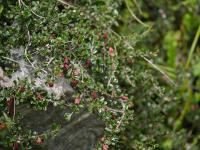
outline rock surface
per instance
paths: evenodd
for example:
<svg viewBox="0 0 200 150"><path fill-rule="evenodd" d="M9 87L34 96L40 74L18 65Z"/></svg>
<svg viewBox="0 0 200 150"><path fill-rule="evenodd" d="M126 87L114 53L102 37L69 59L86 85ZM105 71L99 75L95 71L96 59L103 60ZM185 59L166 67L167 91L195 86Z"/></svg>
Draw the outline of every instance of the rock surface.
<svg viewBox="0 0 200 150"><path fill-rule="evenodd" d="M18 108L17 107L17 112L24 114L24 116L21 121L24 130L28 132L28 130L35 131L40 134L50 130L53 124L58 124L62 127L61 128L56 134L42 144L40 145L35 145L33 149L42 150L93 150L98 140L103 134L105 125L104 124L101 120L97 119L96 115L90 113L85 110L83 110L77 114L73 114L70 120L70 122L63 118L66 113L68 114L72 112L69 109L65 108L61 108L50 106L49 107L46 111L39 111L33 110L25 106L22 107Z"/></svg>

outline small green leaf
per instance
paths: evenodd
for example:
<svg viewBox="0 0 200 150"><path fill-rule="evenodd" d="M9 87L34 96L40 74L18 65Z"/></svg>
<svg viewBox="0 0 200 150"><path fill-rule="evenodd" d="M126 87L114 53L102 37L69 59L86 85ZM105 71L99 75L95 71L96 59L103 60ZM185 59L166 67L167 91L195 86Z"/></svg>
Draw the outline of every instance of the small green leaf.
<svg viewBox="0 0 200 150"><path fill-rule="evenodd" d="M2 4L0 4L0 16L4 8Z"/></svg>
<svg viewBox="0 0 200 150"><path fill-rule="evenodd" d="M168 61L168 65L169 63L170 67L174 67L176 64L176 60L177 50L176 50L178 46L178 42L177 42L180 36L180 32L178 31L171 31L167 33L164 39L164 47L167 51Z"/></svg>
<svg viewBox="0 0 200 150"><path fill-rule="evenodd" d="M73 112L71 113L66 113L64 114L64 118L66 121L70 121L71 119L71 115L72 117Z"/></svg>
<svg viewBox="0 0 200 150"><path fill-rule="evenodd" d="M194 66L193 69L193 74L196 76L200 76L200 62Z"/></svg>

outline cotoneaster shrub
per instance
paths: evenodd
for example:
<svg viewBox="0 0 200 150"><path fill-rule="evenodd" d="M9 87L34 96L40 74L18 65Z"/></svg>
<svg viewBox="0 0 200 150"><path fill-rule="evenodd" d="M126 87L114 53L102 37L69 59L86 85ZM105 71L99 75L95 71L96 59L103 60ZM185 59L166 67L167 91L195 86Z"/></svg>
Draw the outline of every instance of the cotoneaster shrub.
<svg viewBox="0 0 200 150"><path fill-rule="evenodd" d="M139 135L139 139L134 142L135 146L139 148L154 148L158 147L154 139L145 135L145 131L154 128L152 123L163 122L162 115L154 116L163 109L157 105L156 101L158 97L162 96L162 90L151 73L151 69L146 65L147 63L144 58L149 59L155 55L149 51L141 51L134 46L145 37L140 33L133 33L127 36L120 36L112 29L117 27L121 16L118 12L124 5L123 1L109 0L83 0L76 2L64 3L59 1L35 0L30 2L25 0L16 2L10 1L4 1L0 6L1 10L0 33L0 56L1 54L0 64L8 77L19 68L18 63L9 59L11 50L21 48L26 49L24 58L29 65L32 65L36 59L40 61L34 69L34 76L36 77L44 71L48 73L47 84L52 86L56 77L61 76L65 77L68 83L74 88L75 92L72 99L72 103L67 103L74 112L86 106L89 111L97 114L106 123L105 134L99 142L97 149L120 149L118 145L120 133L126 128L129 128L129 122L133 120L134 127L137 131L134 136ZM31 149L31 143L39 141L32 134L28 135L23 135L17 119L13 115L11 104L15 101L16 106L27 103L36 109L40 109L45 110L50 102L56 105L64 105L66 99L55 100L42 89L33 89L34 83L28 83L25 79L17 84L12 88L1 88L0 95L1 123L0 128L0 144L8 148L21 149L26 148ZM134 108L138 111L137 115L134 116ZM159 135L164 133L156 131ZM162 130L162 126L159 126L159 130Z"/></svg>

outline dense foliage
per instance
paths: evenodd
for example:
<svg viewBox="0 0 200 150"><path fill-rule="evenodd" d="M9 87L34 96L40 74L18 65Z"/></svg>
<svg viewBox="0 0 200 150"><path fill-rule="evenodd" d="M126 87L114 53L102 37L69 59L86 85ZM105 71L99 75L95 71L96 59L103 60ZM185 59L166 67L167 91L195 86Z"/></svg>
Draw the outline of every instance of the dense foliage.
<svg viewBox="0 0 200 150"><path fill-rule="evenodd" d="M189 149L194 150L199 149L199 114L199 68L200 52L198 39L200 32L200 1L198 0L173 1L167 0L158 1L150 0L151 1L142 0L140 1L127 1L127 3L136 16L145 24L151 25L151 31L147 30L148 32L147 37L140 41L136 46L143 51L149 50L150 49L155 51L159 50L157 58L152 61L157 68L153 68L159 72L154 72L158 79L159 83L165 86L165 94L157 100L157 107L161 109L161 113L158 112L154 113L154 110L143 107L142 110L147 115L141 115L141 111L137 113L137 107L135 110L135 119L128 127L123 138L125 141L122 140L123 147L128 144L128 149L131 147L137 149L156 149L151 144L154 143L159 147L157 149ZM122 18L123 22L122 25L118 29L121 35L128 35L130 30L138 32L142 25L137 23L135 19L130 15L130 12L127 8L122 11L123 16L126 16L126 20ZM166 75L171 78L174 83L175 84L169 85L169 78L166 78ZM159 119L161 117L164 119Z"/></svg>
<svg viewBox="0 0 200 150"><path fill-rule="evenodd" d="M30 83L25 79L17 83L11 88L0 88L0 108L1 112L0 123L0 144L9 149L31 149L31 145L38 141L38 137L45 139L49 137L32 134L23 134L18 120L19 116L14 116L13 105L29 104L36 109L46 110L48 104L61 105L67 105L75 112L84 107L97 115L106 123L105 134L99 141L97 149L132 149L139 150L168 149L185 149L198 150L199 146L199 103L200 97L199 86L200 66L199 62L200 58L198 40L200 32L200 23L200 0L185 0L181 1L163 0L159 1L151 0L97 0L63 1L35 0L30 2L26 0L0 2L0 65L8 76L12 76L12 73L19 69L19 61L10 58L12 51L16 49L23 49L23 55L21 56L32 69L34 78L47 73L46 84L53 86L54 81L61 76L66 78L66 82L72 86L75 92L72 98L66 102L66 97L57 100L42 89L34 87L34 82Z"/></svg>

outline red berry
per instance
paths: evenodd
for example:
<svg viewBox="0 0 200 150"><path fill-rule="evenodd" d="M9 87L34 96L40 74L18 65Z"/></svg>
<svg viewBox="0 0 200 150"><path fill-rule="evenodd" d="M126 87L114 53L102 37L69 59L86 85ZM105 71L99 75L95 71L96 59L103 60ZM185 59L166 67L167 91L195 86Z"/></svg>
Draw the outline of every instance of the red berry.
<svg viewBox="0 0 200 150"><path fill-rule="evenodd" d="M75 98L74 103L78 105L79 105L81 100L78 96L78 98Z"/></svg>
<svg viewBox="0 0 200 150"><path fill-rule="evenodd" d="M113 57L114 55L114 49L111 47L109 47L109 53L110 57Z"/></svg>
<svg viewBox="0 0 200 150"><path fill-rule="evenodd" d="M42 100L44 98L41 93L36 93L36 97L38 100Z"/></svg>
<svg viewBox="0 0 200 150"><path fill-rule="evenodd" d="M63 66L64 70L68 70L69 68L70 61L68 57L65 57L64 60Z"/></svg>
<svg viewBox="0 0 200 150"><path fill-rule="evenodd" d="M129 100L128 99L128 97L126 96L121 96L120 98L125 101Z"/></svg>
<svg viewBox="0 0 200 150"><path fill-rule="evenodd" d="M116 119L116 114L114 113L112 113L112 119Z"/></svg>
<svg viewBox="0 0 200 150"><path fill-rule="evenodd" d="M105 40L108 39L108 33L106 31L103 35L103 37Z"/></svg>
<svg viewBox="0 0 200 150"><path fill-rule="evenodd" d="M78 80L75 80L75 79L71 81L70 85L74 88L77 86L78 82Z"/></svg>
<svg viewBox="0 0 200 150"><path fill-rule="evenodd" d="M69 69L69 65L66 63L64 63L63 66L64 70L68 70Z"/></svg>
<svg viewBox="0 0 200 150"><path fill-rule="evenodd" d="M35 139L35 143L39 145L43 144L44 140L40 137L38 137Z"/></svg>
<svg viewBox="0 0 200 150"><path fill-rule="evenodd" d="M92 67L92 63L90 59L87 59L85 64L84 67L88 68Z"/></svg>
<svg viewBox="0 0 200 150"><path fill-rule="evenodd" d="M14 101L14 98L10 98L10 99L6 101L7 106L9 106L13 105Z"/></svg>
<svg viewBox="0 0 200 150"><path fill-rule="evenodd" d="M102 150L108 150L109 146L108 148L108 145L104 144L102 148Z"/></svg>
<svg viewBox="0 0 200 150"><path fill-rule="evenodd" d="M98 98L96 90L95 92L94 90L91 94L92 99L94 99L94 100Z"/></svg>
<svg viewBox="0 0 200 150"><path fill-rule="evenodd" d="M5 129L6 128L6 124L5 123L1 123L0 121L0 131Z"/></svg>
<svg viewBox="0 0 200 150"><path fill-rule="evenodd" d="M18 142L14 142L13 144L13 148L14 150L18 150L19 148L19 143Z"/></svg>
<svg viewBox="0 0 200 150"><path fill-rule="evenodd" d="M19 92L22 93L25 91L25 87L23 86L22 85L19 89Z"/></svg>
<svg viewBox="0 0 200 150"><path fill-rule="evenodd" d="M6 101L6 103L8 108L8 112L11 116L14 112L14 98L10 98L10 99Z"/></svg>
<svg viewBox="0 0 200 150"><path fill-rule="evenodd" d="M48 84L49 87L53 87L55 85L51 82L49 83Z"/></svg>

